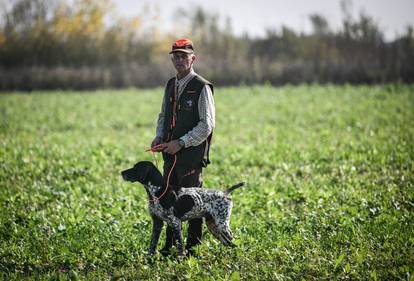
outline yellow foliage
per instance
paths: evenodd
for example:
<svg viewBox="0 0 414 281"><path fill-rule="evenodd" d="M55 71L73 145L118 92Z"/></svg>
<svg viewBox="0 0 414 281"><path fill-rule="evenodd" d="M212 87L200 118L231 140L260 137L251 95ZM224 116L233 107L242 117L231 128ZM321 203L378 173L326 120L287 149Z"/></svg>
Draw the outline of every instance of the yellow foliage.
<svg viewBox="0 0 414 281"><path fill-rule="evenodd" d="M166 56L171 51L171 47L175 39L174 39L171 37L163 37L154 42L153 53L157 56Z"/></svg>
<svg viewBox="0 0 414 281"><path fill-rule="evenodd" d="M131 25L133 29L137 29L141 27L142 25L141 19L139 17L135 16L136 17L133 17L131 21Z"/></svg>
<svg viewBox="0 0 414 281"><path fill-rule="evenodd" d="M104 18L110 10L111 5L111 1L83 0L77 0L71 8L63 3L61 7L58 8L55 14L53 28L54 32L60 37L66 38L71 37L76 37L80 35L84 37L88 37L96 39L102 38L102 37L105 32Z"/></svg>

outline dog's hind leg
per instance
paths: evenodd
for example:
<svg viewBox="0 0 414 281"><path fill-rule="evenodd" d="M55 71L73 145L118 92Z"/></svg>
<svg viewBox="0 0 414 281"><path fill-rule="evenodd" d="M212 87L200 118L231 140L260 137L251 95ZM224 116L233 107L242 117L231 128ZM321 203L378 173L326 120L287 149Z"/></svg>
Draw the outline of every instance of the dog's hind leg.
<svg viewBox="0 0 414 281"><path fill-rule="evenodd" d="M206 222L208 229L212 234L214 237L220 240L219 235L218 228L217 230L217 225L214 220L211 216L207 217L206 218Z"/></svg>
<svg viewBox="0 0 414 281"><path fill-rule="evenodd" d="M157 244L158 244L159 239L160 235L163 225L163 221L158 218L154 216L152 216L153 226L151 239L150 246L148 251L148 255L152 255L155 253Z"/></svg>
<svg viewBox="0 0 414 281"><path fill-rule="evenodd" d="M218 226L218 230L221 236L223 236L227 243L226 242L226 246L230 246L233 247L236 245L232 243L233 237L233 236L230 229L227 227Z"/></svg>
<svg viewBox="0 0 414 281"><path fill-rule="evenodd" d="M231 214L232 207L232 203L231 200L226 200L228 201L223 202L221 212L215 213L215 216L211 218L215 220L214 221L216 225L216 230L218 234L222 237L222 242L227 246L236 246L232 243L233 237L233 236L229 226Z"/></svg>
<svg viewBox="0 0 414 281"><path fill-rule="evenodd" d="M233 238L233 234L230 228L229 224L229 220L227 220L221 224L218 225L218 227L219 231L223 233L227 238L227 239L231 241Z"/></svg>
<svg viewBox="0 0 414 281"><path fill-rule="evenodd" d="M209 230L213 235L216 238L225 245L228 246L229 246L232 244L231 240L232 238L227 235L220 230L213 217L207 217L206 219L206 223Z"/></svg>

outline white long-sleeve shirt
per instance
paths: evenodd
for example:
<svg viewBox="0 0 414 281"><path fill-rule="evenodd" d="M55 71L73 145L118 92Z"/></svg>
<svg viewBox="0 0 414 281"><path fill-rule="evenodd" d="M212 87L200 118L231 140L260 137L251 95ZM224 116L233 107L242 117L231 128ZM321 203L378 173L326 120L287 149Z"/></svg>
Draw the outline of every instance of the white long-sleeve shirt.
<svg viewBox="0 0 414 281"><path fill-rule="evenodd" d="M200 145L202 142L206 140L213 130L215 126L215 107L213 94L211 88L207 85L205 85L202 90L200 94L198 104L199 118L200 120L196 126L186 134L180 138L184 141L185 147L196 146ZM178 100L181 94L187 85L189 81L191 81L193 77L197 75L193 69L191 69L190 73L184 77L180 79L176 78L176 87L178 87L177 95L176 100ZM157 127L156 132L157 137L163 138L163 132L165 116L165 104L166 94L165 92L162 104L161 111L158 117Z"/></svg>

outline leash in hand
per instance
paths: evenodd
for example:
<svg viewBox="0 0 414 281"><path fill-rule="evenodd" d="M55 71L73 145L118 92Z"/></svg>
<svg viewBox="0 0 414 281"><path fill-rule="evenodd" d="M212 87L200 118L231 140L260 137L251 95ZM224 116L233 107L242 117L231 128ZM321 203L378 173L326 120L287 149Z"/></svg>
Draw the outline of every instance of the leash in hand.
<svg viewBox="0 0 414 281"><path fill-rule="evenodd" d="M176 164L177 158L176 154L174 154L174 161L172 166L168 174L166 185L166 187L164 191L158 198L156 196L154 199L150 199L150 201L155 202L153 201L159 200L164 196L169 188L170 177L173 170ZM157 160L155 154L155 152L163 152L163 150L167 147L166 144L162 143L145 150L147 152L151 152L153 156L155 163L155 164L158 169L158 165Z"/></svg>
<svg viewBox="0 0 414 281"><path fill-rule="evenodd" d="M156 160L155 152L161 152L167 147L166 144L162 143L163 144L159 144L154 146L150 148L145 150L147 152L152 152L153 157L156 167L159 168L158 165L157 158Z"/></svg>

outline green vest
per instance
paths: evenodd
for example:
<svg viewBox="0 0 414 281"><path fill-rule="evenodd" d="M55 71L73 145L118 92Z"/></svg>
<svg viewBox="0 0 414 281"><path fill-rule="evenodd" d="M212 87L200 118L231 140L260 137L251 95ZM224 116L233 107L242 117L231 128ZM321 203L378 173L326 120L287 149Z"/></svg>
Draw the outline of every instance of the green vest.
<svg viewBox="0 0 414 281"><path fill-rule="evenodd" d="M173 125L173 105L175 101L175 78L171 78L168 82L165 91L165 98L164 102L165 106L165 114L163 134L164 138L163 141L166 142L178 139L183 136L195 127L200 120L199 118L198 103L199 97L205 85L209 85L213 91L213 86L211 83L200 76L196 75L193 79L189 81L176 103L176 121ZM205 167L210 163L209 158L209 150L212 136L212 132L205 141L199 145L183 148L177 153L177 164L192 167ZM164 153L163 154L164 161L172 162L173 158L171 155Z"/></svg>

